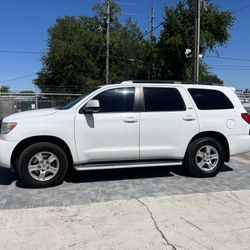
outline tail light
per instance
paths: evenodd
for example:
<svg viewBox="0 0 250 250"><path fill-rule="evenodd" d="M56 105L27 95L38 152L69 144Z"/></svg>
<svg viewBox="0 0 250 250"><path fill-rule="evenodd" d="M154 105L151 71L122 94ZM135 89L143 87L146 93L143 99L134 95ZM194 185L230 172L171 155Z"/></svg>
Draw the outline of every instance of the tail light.
<svg viewBox="0 0 250 250"><path fill-rule="evenodd" d="M241 115L244 120L249 124L250 124L250 115L247 113L242 113Z"/></svg>

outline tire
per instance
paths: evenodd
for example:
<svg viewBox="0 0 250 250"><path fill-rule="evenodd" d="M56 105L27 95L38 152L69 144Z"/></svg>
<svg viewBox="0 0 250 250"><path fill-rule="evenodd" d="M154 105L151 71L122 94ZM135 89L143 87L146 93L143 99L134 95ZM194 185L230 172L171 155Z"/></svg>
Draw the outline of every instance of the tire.
<svg viewBox="0 0 250 250"><path fill-rule="evenodd" d="M192 142L188 147L184 161L184 165L193 176L198 177L209 177L216 176L224 164L225 160L225 153L223 148L221 144L216 140L212 138L208 137L203 137L205 138L200 138ZM210 155L209 153L210 150Z"/></svg>
<svg viewBox="0 0 250 250"><path fill-rule="evenodd" d="M58 146L52 143L44 142L39 142L41 143L36 143L29 146L22 152L19 158L18 165L18 173L20 178L27 187L36 188L41 188L55 186L62 182L67 172L68 168L68 160L66 155L64 151Z"/></svg>

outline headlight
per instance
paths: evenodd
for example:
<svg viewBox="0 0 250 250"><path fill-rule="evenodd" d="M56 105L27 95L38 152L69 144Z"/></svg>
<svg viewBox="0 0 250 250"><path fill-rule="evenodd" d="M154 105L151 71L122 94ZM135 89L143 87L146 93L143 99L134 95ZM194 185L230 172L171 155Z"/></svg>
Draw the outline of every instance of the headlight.
<svg viewBox="0 0 250 250"><path fill-rule="evenodd" d="M1 134L7 134L14 129L17 125L17 123L15 122L3 122L1 125Z"/></svg>

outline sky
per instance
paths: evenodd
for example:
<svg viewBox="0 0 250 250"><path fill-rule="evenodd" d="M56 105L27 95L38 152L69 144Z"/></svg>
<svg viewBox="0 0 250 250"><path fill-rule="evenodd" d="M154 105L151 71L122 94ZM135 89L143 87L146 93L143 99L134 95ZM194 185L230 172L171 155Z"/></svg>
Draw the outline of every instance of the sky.
<svg viewBox="0 0 250 250"><path fill-rule="evenodd" d="M10 87L11 91L32 90L37 90L31 80L36 79L36 74L42 66L41 61L41 56L38 52L45 52L48 38L47 32L48 28L54 24L57 17L86 15L87 16L93 16L92 7L96 0L0 0L0 85L6 85ZM220 58L217 58L217 53L208 53L204 59L207 64L211 66L211 71L223 79L226 86L232 86L238 89L250 88L250 31L249 27L250 19L250 0L211 0L223 10L230 10L235 11L236 20L230 31L231 37L226 46L217 48ZM121 22L125 22L126 19L130 17L139 25L142 31L148 31L150 28L150 13L152 0L117 0L122 9ZM164 5L175 6L178 0L155 0L156 10L155 9L156 21L155 19L156 26L161 22L164 14ZM29 54L15 53L23 51L31 53ZM157 31L159 33L160 27Z"/></svg>

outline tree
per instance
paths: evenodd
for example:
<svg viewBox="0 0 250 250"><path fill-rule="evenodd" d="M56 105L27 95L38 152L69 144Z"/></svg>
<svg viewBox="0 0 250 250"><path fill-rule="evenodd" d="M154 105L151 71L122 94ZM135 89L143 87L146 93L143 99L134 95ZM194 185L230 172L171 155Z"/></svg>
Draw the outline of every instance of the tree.
<svg viewBox="0 0 250 250"><path fill-rule="evenodd" d="M144 55L145 49L145 42L142 37L140 30L137 25L129 18L123 26L118 24L111 29L111 38L110 61L110 82L115 83L127 79L134 79L138 77L143 74L145 61Z"/></svg>
<svg viewBox="0 0 250 250"><path fill-rule="evenodd" d="M101 3L98 3L94 4L93 9L97 14L98 18L103 21L103 27L107 28L106 27L107 13L107 0L106 0ZM110 0L110 16L111 26L112 28L112 24L119 24L118 16L121 14L121 9L118 4L116 4L114 0Z"/></svg>
<svg viewBox="0 0 250 250"><path fill-rule="evenodd" d="M97 17L66 17L64 18L58 18L55 25L49 29L48 52L42 56L43 67L38 74L38 78L35 80L35 84L44 91L50 91L55 92L60 91L60 88L66 88L69 90L75 90L82 91L93 87L99 80L101 78L102 52L104 41L102 33L98 28L100 24Z"/></svg>
<svg viewBox="0 0 250 250"><path fill-rule="evenodd" d="M166 7L162 30L158 41L153 39L147 40L138 27L131 19L128 19L125 24L121 24L118 17L121 11L120 7L112 0L111 5L110 48L110 83L116 83L123 80L134 79L162 79L191 80L193 71L192 66L192 59L187 59L184 54L185 50L189 48L193 50L194 44L194 0L185 1L179 1L175 8L170 8ZM91 89L105 81L106 33L106 1L101 3L95 4L93 8L97 14L93 17L80 16L80 17L67 16L63 18L58 18L53 26L48 29L48 45L47 52L42 57L42 68L38 73L38 77L34 83L44 92L75 91L80 92ZM225 45L229 38L229 29L233 23L234 19L230 11L221 11L214 5L209 2L207 11L202 10L201 29L201 53L204 54L210 50L214 50L219 46ZM200 63L200 79L205 82L208 81L214 81L219 84L223 82L215 75L210 72L208 67L204 63Z"/></svg>
<svg viewBox="0 0 250 250"><path fill-rule="evenodd" d="M25 93L29 94L36 93L34 91L30 90L25 90L18 92L21 93Z"/></svg>
<svg viewBox="0 0 250 250"><path fill-rule="evenodd" d="M192 59L187 59L184 54L186 49L192 49L194 52L194 27L195 5L195 0L191 0L187 1L179 1L176 7L165 7L165 14L163 24L163 29L161 32L158 45L159 51L159 66L161 78L166 79L174 79L179 80L188 79L192 79L192 74L190 74L190 69L192 69ZM201 33L200 50L201 54L205 54L206 52L215 50L219 46L224 46L230 37L229 30L235 20L231 12L227 11L222 11L208 0L207 10L202 10L201 15ZM207 79L214 79L217 77L209 77L209 71L207 71L205 66L205 74ZM204 76L204 71L201 70L201 80Z"/></svg>
<svg viewBox="0 0 250 250"><path fill-rule="evenodd" d="M0 92L5 93L11 92L10 91L10 90L9 86L2 85L1 87L0 85Z"/></svg>
<svg viewBox="0 0 250 250"><path fill-rule="evenodd" d="M82 91L90 89L104 82L105 76L105 27L103 27L105 15L105 4L97 4L93 7L97 12L97 16L91 17L70 17L58 18L55 25L49 28L48 33L48 49L47 53L43 55L42 60L43 66L39 73L35 83L42 91L58 92L62 88L67 91L74 90ZM110 33L111 38L110 55L110 83L114 83L126 79L136 78L137 75L142 75L144 69L143 62L143 50L145 42L139 29L136 24L129 19L124 26L120 24L117 17L119 13L120 9L113 1L112 3L111 13L112 21Z"/></svg>

